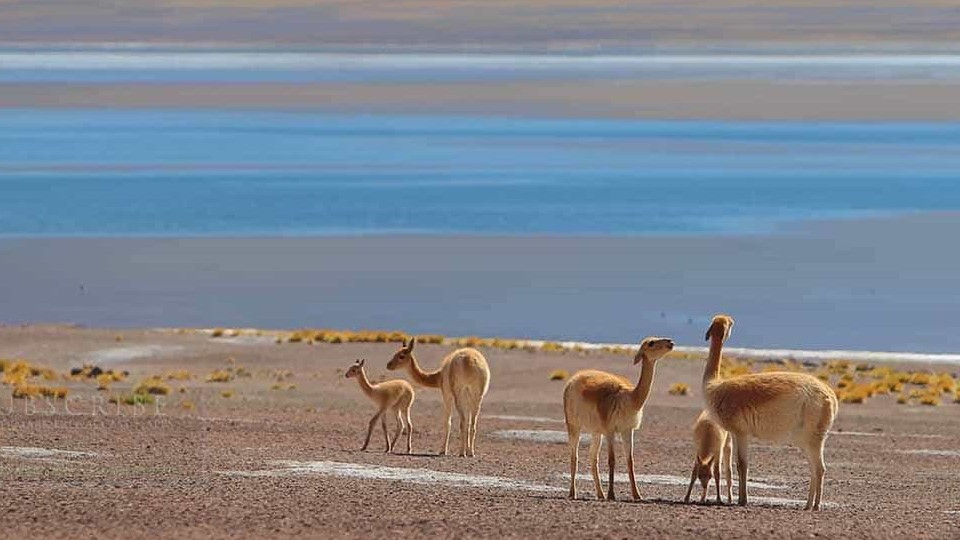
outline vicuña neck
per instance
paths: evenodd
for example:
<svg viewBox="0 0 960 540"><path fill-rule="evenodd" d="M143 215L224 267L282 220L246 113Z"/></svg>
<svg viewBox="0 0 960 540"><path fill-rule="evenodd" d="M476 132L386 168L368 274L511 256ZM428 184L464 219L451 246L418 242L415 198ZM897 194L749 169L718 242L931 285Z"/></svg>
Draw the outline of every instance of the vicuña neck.
<svg viewBox="0 0 960 540"><path fill-rule="evenodd" d="M719 379L720 363L722 354L723 338L713 335L711 339L708 357L703 376L703 384L705 385L714 380Z"/></svg>
<svg viewBox="0 0 960 540"><path fill-rule="evenodd" d="M416 359L411 355L408 371L415 382L425 387L440 388L441 374L440 370L433 372L427 372L421 369Z"/></svg>
<svg viewBox="0 0 960 540"><path fill-rule="evenodd" d="M643 359L639 379L637 384L631 393L632 402L635 409L639 410L643 407L649 396L654 378L655 366L653 362Z"/></svg>
<svg viewBox="0 0 960 540"><path fill-rule="evenodd" d="M370 382L366 374L365 369L361 367L360 370L360 374L357 378L359 384L364 393L370 397L373 393L373 386Z"/></svg>

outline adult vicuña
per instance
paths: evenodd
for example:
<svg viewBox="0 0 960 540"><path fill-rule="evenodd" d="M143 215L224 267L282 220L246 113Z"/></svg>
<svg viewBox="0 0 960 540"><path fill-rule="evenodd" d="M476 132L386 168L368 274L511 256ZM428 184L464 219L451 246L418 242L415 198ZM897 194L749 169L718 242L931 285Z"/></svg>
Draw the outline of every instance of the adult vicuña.
<svg viewBox="0 0 960 540"><path fill-rule="evenodd" d="M570 452L570 498L576 498L576 478L578 466L578 452L581 432L586 431L592 434L590 453L591 470L598 499L605 499L599 475L599 458L600 446L605 435L608 440L609 477L608 500L615 500L614 483L615 457L615 434L619 434L627 449L627 464L633 499L641 499L635 478L633 454L634 448L634 431L640 427L644 405L650 393L657 361L674 348L674 342L668 338L649 337L642 340L633 364L642 363L639 381L635 387L627 380L619 376L596 370L587 370L576 373L567 383L564 390L564 408Z"/></svg>
<svg viewBox="0 0 960 540"><path fill-rule="evenodd" d="M386 452L390 452L395 446L400 435L404 429L407 433L407 454L412 452L412 437L413 427L410 412L415 396L413 387L407 382L403 380L391 380L376 384L370 383L364 368L365 360L359 360L347 370L346 378L357 378L361 390L380 408L369 423L368 431L361 451L367 450L373 430L379 419L382 425L387 447ZM392 441L388 436L385 415L388 410L393 410L396 414L398 425Z"/></svg>
<svg viewBox="0 0 960 540"><path fill-rule="evenodd" d="M703 377L703 392L707 410L712 419L732 435L737 457L739 484L738 504L747 504L748 453L750 437L773 442L788 442L797 446L806 454L812 475L805 509L820 510L825 467L823 457L824 444L837 412L838 402L832 389L814 376L805 373L775 372L743 375L720 380L719 371L723 344L730 334L735 321L727 315L716 315L706 333L706 339L710 341L710 350Z"/></svg>
<svg viewBox="0 0 960 540"><path fill-rule="evenodd" d="M683 502L689 502L693 487L698 477L702 486L700 502L705 502L711 478L715 478L716 486L716 499L718 503L722 503L720 487L720 468L722 463L726 485L727 503L732 502L732 439L727 432L710 419L707 412L703 410L698 417L693 428L693 437L695 449L695 459L690 482Z"/></svg>
<svg viewBox="0 0 960 540"><path fill-rule="evenodd" d="M446 455L448 451L452 413L455 406L460 418L461 456L474 456L477 427L482 401L489 388L490 374L486 360L479 350L471 348L458 349L449 354L441 361L440 368L433 372L426 372L421 369L413 354L416 338L411 338L408 344L405 340L402 346L387 364L387 368L391 370L406 368L415 382L428 388L440 388L444 403L445 427L441 455Z"/></svg>

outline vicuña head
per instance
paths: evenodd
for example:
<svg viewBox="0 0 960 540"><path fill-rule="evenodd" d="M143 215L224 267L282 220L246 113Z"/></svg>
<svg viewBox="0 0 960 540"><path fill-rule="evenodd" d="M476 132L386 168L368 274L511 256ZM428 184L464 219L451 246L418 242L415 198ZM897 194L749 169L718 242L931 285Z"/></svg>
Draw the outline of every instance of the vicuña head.
<svg viewBox="0 0 960 540"><path fill-rule="evenodd" d="M416 343L416 338L412 336L408 342L405 338L401 347L393 356L387 365L387 370L396 370L406 368L413 358L413 350Z"/></svg>
<svg viewBox="0 0 960 540"><path fill-rule="evenodd" d="M714 316L705 336L705 340L709 341L714 337L725 342L730 336L733 327L735 323L734 319L728 315L724 314L719 314Z"/></svg>
<svg viewBox="0 0 960 540"><path fill-rule="evenodd" d="M641 343L638 351L634 359L634 365L638 364L642 361L655 362L672 351L674 347L674 343L672 339L661 337L646 337Z"/></svg>
<svg viewBox="0 0 960 540"><path fill-rule="evenodd" d="M365 359L358 359L347 371L344 378L358 378L361 374L361 370L365 364Z"/></svg>

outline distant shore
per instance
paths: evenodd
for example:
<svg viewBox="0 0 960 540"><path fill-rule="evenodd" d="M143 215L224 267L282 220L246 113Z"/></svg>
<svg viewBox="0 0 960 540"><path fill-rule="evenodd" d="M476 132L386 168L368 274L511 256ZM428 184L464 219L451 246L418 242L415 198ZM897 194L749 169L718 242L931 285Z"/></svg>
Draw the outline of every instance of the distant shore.
<svg viewBox="0 0 960 540"><path fill-rule="evenodd" d="M521 336L555 340L628 343L648 334L672 335L685 344L701 343L703 323L716 312L729 312L737 318L739 343L753 348L824 349L950 353L960 350L960 337L955 330L960 290L957 254L946 247L960 224L960 214L942 213L883 219L798 225L780 234L744 236L534 237L362 237L145 239L140 238L0 239L0 276L6 291L0 306L0 320L6 323L63 322L112 327L400 328L415 333L439 332L449 335Z"/></svg>

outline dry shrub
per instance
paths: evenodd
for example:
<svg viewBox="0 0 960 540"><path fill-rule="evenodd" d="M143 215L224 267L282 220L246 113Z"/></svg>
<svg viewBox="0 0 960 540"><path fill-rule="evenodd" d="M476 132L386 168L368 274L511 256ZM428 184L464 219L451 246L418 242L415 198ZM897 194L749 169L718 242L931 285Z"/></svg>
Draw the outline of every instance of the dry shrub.
<svg viewBox="0 0 960 540"><path fill-rule="evenodd" d="M231 389L227 389L229 390L224 390L220 392L220 394L222 398L226 398L228 399L233 397L235 392Z"/></svg>
<svg viewBox="0 0 960 540"><path fill-rule="evenodd" d="M564 352L566 349L560 343L548 341L543 343L540 347L540 351L549 353L556 352Z"/></svg>
<svg viewBox="0 0 960 540"><path fill-rule="evenodd" d="M69 392L68 388L62 387L53 387L23 383L14 386L12 393L13 398L22 399L31 399L42 396L57 399L65 399Z"/></svg>
<svg viewBox="0 0 960 540"><path fill-rule="evenodd" d="M561 381L565 380L569 378L569 374L567 370L561 369L554 369L549 375L549 379L552 381Z"/></svg>
<svg viewBox="0 0 960 540"><path fill-rule="evenodd" d="M212 331L212 332L211 336L215 338L222 337L225 335L225 329L221 328L217 328Z"/></svg>
<svg viewBox="0 0 960 540"><path fill-rule="evenodd" d="M151 405L155 403L155 400L153 396L149 394L126 394L122 395L113 395L108 398L109 403L116 404L122 403L128 405Z"/></svg>
<svg viewBox="0 0 960 540"><path fill-rule="evenodd" d="M417 338L418 343L429 344L443 344L446 337L442 335L430 334L425 335L418 335Z"/></svg>
<svg viewBox="0 0 960 540"><path fill-rule="evenodd" d="M192 373L184 369L168 372L165 376L166 380L186 381L190 380L194 377Z"/></svg>
<svg viewBox="0 0 960 540"><path fill-rule="evenodd" d="M683 396L688 395L689 391L689 385L682 383L675 383L671 384L667 392L672 395Z"/></svg>
<svg viewBox="0 0 960 540"><path fill-rule="evenodd" d="M234 378L232 371L219 369L212 372L205 377L205 382L224 383L232 381Z"/></svg>
<svg viewBox="0 0 960 540"><path fill-rule="evenodd" d="M172 389L160 376L155 375L147 378L139 383L133 390L134 394L141 395L167 395L171 393Z"/></svg>

